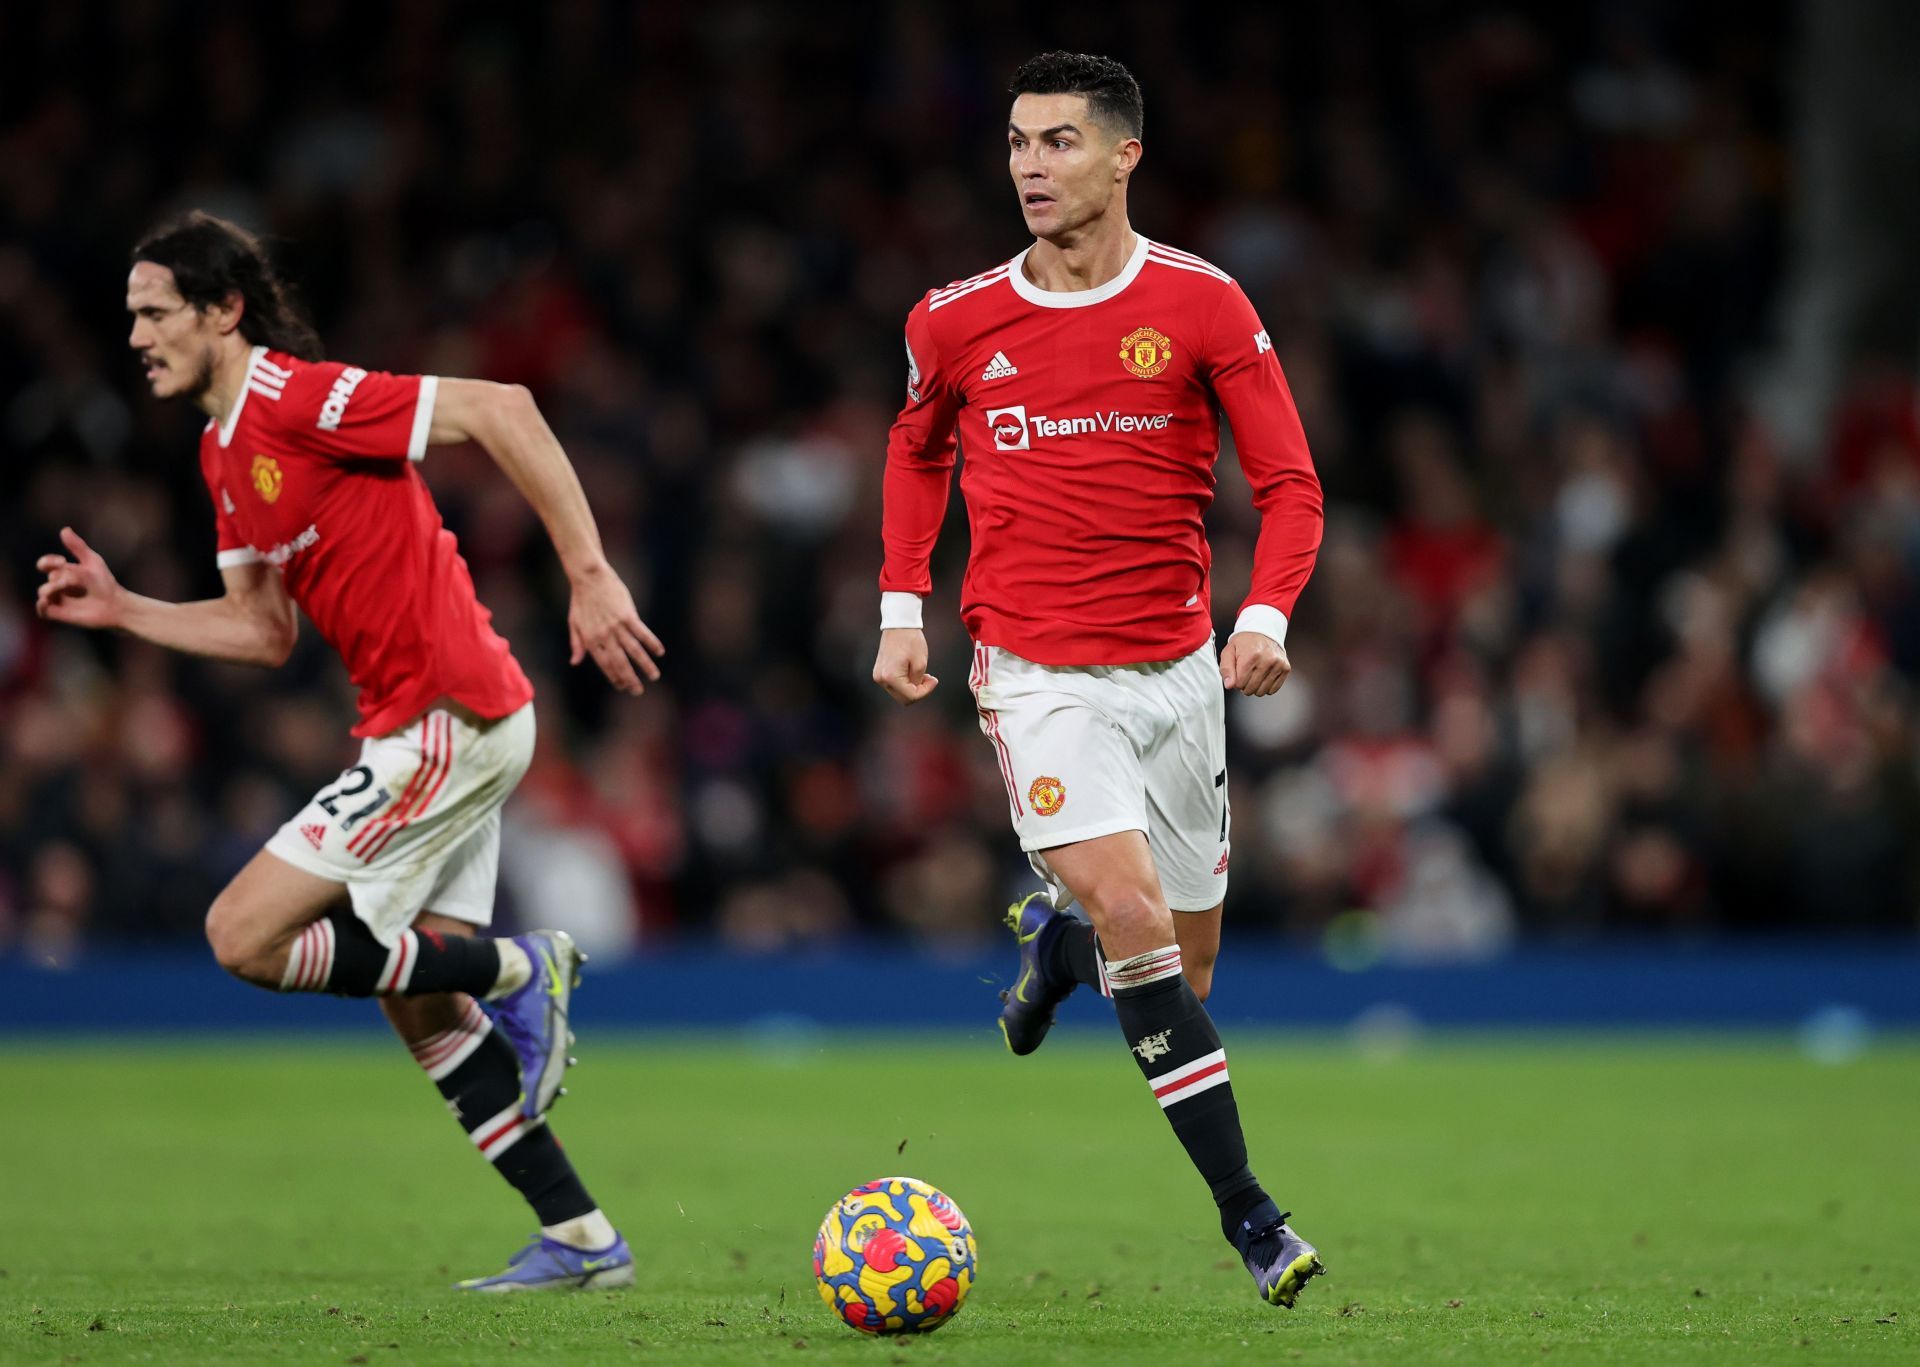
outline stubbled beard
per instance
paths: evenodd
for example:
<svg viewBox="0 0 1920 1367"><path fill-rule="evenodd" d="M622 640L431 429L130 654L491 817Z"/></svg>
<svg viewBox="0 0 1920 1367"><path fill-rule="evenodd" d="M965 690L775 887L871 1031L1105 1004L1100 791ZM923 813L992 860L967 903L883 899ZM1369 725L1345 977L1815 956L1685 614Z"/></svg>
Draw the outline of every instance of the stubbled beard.
<svg viewBox="0 0 1920 1367"><path fill-rule="evenodd" d="M205 396L211 386L214 368L211 348L205 348L200 354L197 367L193 370L191 379L184 383L181 388L167 398L188 400L196 403Z"/></svg>

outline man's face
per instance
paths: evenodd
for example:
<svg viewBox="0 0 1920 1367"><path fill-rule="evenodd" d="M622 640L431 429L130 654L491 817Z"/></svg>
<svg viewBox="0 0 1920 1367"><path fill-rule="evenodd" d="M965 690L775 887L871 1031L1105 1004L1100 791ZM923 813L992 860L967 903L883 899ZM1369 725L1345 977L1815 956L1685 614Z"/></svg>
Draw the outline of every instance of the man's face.
<svg viewBox="0 0 1920 1367"><path fill-rule="evenodd" d="M1093 122L1085 96L1073 94L1042 95L1027 93L1015 98L1008 127L1010 171L1028 229L1038 238L1052 238L1074 231L1105 212L1138 157L1139 143Z"/></svg>
<svg viewBox="0 0 1920 1367"><path fill-rule="evenodd" d="M216 349L223 332L215 310L201 311L188 304L177 290L172 269L142 260L134 265L128 279L127 308L134 319L128 343L140 356L150 388L156 398L195 397L206 390L212 378Z"/></svg>

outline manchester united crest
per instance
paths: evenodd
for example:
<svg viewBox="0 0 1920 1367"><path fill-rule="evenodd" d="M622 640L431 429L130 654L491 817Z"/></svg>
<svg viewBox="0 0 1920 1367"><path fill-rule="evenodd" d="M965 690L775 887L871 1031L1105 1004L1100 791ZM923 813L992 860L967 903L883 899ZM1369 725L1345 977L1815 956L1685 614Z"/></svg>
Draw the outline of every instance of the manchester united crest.
<svg viewBox="0 0 1920 1367"><path fill-rule="evenodd" d="M1030 786L1028 795L1030 803L1036 813L1041 816L1051 816L1062 808L1065 798L1064 783L1059 778L1043 775L1035 779Z"/></svg>
<svg viewBox="0 0 1920 1367"><path fill-rule="evenodd" d="M1126 369L1137 377L1150 378L1157 376L1166 368L1172 358L1172 343L1166 335L1151 327L1142 327L1127 335L1121 342L1119 356Z"/></svg>
<svg viewBox="0 0 1920 1367"><path fill-rule="evenodd" d="M280 495L283 485L283 474L276 460L264 454L255 454L251 467L251 480L258 495L269 504L275 502Z"/></svg>

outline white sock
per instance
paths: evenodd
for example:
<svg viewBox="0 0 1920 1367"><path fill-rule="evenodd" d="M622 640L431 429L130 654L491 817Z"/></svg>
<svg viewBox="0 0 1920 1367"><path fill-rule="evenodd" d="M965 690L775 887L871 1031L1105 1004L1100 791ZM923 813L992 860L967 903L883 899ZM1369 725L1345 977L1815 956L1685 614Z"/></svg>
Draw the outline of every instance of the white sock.
<svg viewBox="0 0 1920 1367"><path fill-rule="evenodd" d="M596 1208L586 1214L554 1225L541 1227L545 1237L574 1248L589 1251L596 1251L610 1247L619 1236L601 1209Z"/></svg>
<svg viewBox="0 0 1920 1367"><path fill-rule="evenodd" d="M526 952L513 940L502 937L495 940L500 960L499 975L493 987L487 994L487 1000L497 1000L525 986L532 976L532 964Z"/></svg>

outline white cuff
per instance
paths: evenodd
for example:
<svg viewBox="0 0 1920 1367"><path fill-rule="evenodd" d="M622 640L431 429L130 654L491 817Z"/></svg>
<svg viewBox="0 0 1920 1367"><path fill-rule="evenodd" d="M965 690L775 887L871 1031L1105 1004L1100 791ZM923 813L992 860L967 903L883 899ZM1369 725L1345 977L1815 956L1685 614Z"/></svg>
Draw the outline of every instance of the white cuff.
<svg viewBox="0 0 1920 1367"><path fill-rule="evenodd" d="M424 375L420 377L419 391L407 455L409 461L418 462L422 460L426 452L437 395L438 376Z"/></svg>
<svg viewBox="0 0 1920 1367"><path fill-rule="evenodd" d="M1249 604L1240 611L1233 629L1235 634L1248 631L1260 633L1267 636L1284 649L1289 619L1276 608L1263 604Z"/></svg>
<svg viewBox="0 0 1920 1367"><path fill-rule="evenodd" d="M923 629L923 604L920 596L910 592L887 591L881 594L881 629Z"/></svg>
<svg viewBox="0 0 1920 1367"><path fill-rule="evenodd" d="M250 547L241 547L217 552L216 563L218 569L226 569L259 562L262 558L258 551Z"/></svg>

